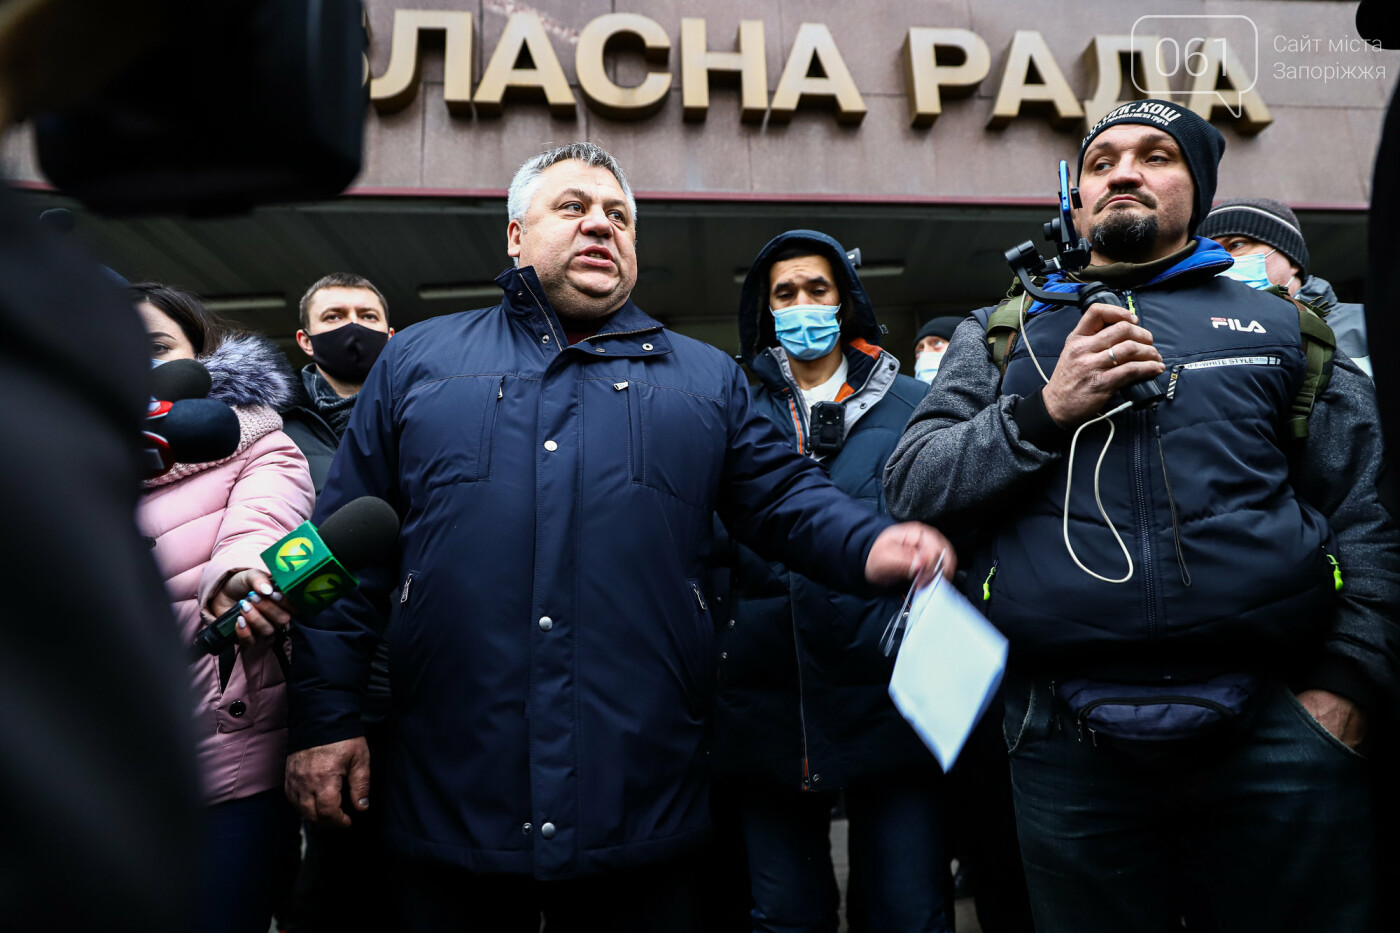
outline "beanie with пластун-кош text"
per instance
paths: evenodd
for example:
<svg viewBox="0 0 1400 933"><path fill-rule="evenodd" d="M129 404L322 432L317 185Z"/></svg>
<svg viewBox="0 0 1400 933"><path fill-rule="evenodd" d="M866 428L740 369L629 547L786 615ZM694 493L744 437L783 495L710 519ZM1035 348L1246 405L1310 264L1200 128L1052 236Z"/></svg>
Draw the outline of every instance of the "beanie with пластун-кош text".
<svg viewBox="0 0 1400 933"><path fill-rule="evenodd" d="M1195 196L1190 231L1194 234L1196 227L1207 214L1215 195L1218 165L1225 149L1225 140L1218 131L1205 120L1190 110L1167 101L1149 99L1129 103L1115 109L1098 121L1084 137L1079 153L1079 173L1082 178L1084 156L1092 141L1105 130L1122 124L1137 124L1155 127L1170 135L1180 147L1195 186Z"/></svg>

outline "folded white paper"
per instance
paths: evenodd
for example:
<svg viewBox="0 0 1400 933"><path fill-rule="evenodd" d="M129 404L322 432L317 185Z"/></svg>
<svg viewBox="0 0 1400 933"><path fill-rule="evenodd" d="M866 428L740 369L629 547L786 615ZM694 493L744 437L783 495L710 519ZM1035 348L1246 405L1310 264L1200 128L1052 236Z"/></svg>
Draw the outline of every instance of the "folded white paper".
<svg viewBox="0 0 1400 933"><path fill-rule="evenodd" d="M953 586L935 577L935 581L915 593L909 607L909 617L888 690L895 705L947 771L956 760L969 735L989 705L1001 681L1007 655L1007 640Z"/></svg>

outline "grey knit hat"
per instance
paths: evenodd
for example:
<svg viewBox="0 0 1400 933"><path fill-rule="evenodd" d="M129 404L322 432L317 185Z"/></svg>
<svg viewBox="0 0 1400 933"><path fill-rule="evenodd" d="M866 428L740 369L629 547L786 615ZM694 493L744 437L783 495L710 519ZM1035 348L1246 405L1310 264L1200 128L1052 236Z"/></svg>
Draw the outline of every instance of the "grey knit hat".
<svg viewBox="0 0 1400 933"><path fill-rule="evenodd" d="M1310 258L1297 217L1287 205L1275 200L1262 199L1234 199L1223 201L1213 207L1196 231L1199 236L1214 238L1235 235L1248 237L1275 248L1299 267L1299 281L1307 280Z"/></svg>

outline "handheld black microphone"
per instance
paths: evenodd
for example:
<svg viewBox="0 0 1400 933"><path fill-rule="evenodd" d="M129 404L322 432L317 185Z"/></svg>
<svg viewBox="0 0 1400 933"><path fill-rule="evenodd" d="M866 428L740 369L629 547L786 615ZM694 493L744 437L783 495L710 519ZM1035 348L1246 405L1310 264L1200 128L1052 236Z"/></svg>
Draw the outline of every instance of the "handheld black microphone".
<svg viewBox="0 0 1400 933"><path fill-rule="evenodd" d="M204 365L193 359L176 359L155 367L152 371L152 398L161 401L173 402L185 399L202 399L207 397L212 386L212 378Z"/></svg>
<svg viewBox="0 0 1400 933"><path fill-rule="evenodd" d="M350 573L370 564L383 562L391 556L398 539L399 517L391 505L377 497L360 497L341 507L324 521L319 529L307 521L266 549L261 556L274 584L295 612L302 615L313 615L358 586L360 582ZM236 604L198 633L190 653L191 660L219 653L236 642L235 625L241 610Z"/></svg>
<svg viewBox="0 0 1400 933"><path fill-rule="evenodd" d="M242 433L237 415L229 406L217 401L199 398L188 398L172 402L160 400L148 414L142 435L145 442L145 466L149 477L157 476L167 471L177 463L202 463L220 460L233 454L237 449Z"/></svg>

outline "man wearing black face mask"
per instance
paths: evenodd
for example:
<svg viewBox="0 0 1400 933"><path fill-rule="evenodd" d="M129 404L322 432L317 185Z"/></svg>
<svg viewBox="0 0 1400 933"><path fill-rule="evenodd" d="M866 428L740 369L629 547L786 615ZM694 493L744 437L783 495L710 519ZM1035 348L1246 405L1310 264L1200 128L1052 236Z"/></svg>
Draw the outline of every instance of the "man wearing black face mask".
<svg viewBox="0 0 1400 933"><path fill-rule="evenodd" d="M300 301L300 328L295 335L299 346L312 359L294 383L295 400L283 414L285 430L306 457L318 497L366 376L393 333L387 321L387 300L369 280L353 273L331 273L312 284ZM306 846L291 905L278 911L281 928L299 933L351 928L388 929L390 924L385 897L382 828L375 816L358 817L353 829L323 829L309 823L306 827ZM389 699L387 643L382 643L372 663L365 710L366 736L373 748L382 748L384 719Z"/></svg>
<svg viewBox="0 0 1400 933"><path fill-rule="evenodd" d="M337 447L365 378L393 331L387 320L387 303L380 291L367 279L351 273L330 273L313 284L300 301L300 328L295 335L299 346L313 360L300 372L303 392L284 416L286 430L308 460L315 489L319 495Z"/></svg>

